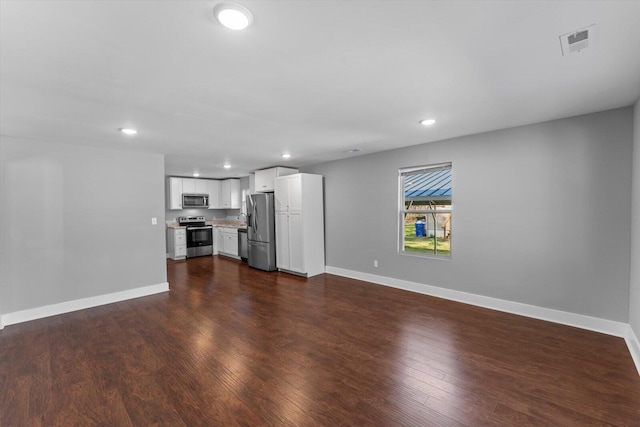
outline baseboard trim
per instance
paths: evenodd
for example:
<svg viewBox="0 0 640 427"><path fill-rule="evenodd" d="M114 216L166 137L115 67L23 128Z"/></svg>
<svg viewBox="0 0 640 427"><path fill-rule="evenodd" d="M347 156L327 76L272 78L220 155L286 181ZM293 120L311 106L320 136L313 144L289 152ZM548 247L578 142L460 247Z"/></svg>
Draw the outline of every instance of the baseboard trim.
<svg viewBox="0 0 640 427"><path fill-rule="evenodd" d="M474 294L413 282L334 267L327 266L326 271L328 273L410 291L473 305L509 313L566 325L625 338L628 334L628 324L604 319L536 306Z"/></svg>
<svg viewBox="0 0 640 427"><path fill-rule="evenodd" d="M57 315L85 309L155 294L165 292L169 290L169 284L166 282L160 284L147 286L123 291L91 297L70 301L4 314L0 318L0 325L5 326Z"/></svg>
<svg viewBox="0 0 640 427"><path fill-rule="evenodd" d="M628 324L627 333L624 337L639 375L640 375L640 341L630 325Z"/></svg>

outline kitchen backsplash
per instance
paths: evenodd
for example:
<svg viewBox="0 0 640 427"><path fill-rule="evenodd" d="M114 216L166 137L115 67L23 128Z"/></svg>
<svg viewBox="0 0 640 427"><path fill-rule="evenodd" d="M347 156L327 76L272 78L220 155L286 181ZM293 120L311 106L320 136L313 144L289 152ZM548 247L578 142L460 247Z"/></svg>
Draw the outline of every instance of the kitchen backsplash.
<svg viewBox="0 0 640 427"><path fill-rule="evenodd" d="M240 209L229 209L225 210L217 209L185 209L181 210L165 210L165 222L170 223L177 222L177 217L188 216L204 216L208 220L221 219L244 220L243 216L240 213Z"/></svg>

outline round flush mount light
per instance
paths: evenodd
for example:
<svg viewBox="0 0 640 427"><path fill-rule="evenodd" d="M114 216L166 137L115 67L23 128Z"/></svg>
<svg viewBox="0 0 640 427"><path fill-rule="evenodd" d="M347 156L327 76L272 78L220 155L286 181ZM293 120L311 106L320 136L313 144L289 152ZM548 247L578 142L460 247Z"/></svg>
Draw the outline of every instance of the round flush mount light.
<svg viewBox="0 0 640 427"><path fill-rule="evenodd" d="M245 7L235 3L220 3L214 7L213 12L216 19L225 27L234 30L242 30L248 27L252 23L253 17L250 11Z"/></svg>
<svg viewBox="0 0 640 427"><path fill-rule="evenodd" d="M191 175L193 175L193 177L198 177L201 175L197 172L195 172Z"/></svg>
<svg viewBox="0 0 640 427"><path fill-rule="evenodd" d="M430 126L436 123L436 120L434 119L423 119L425 120L421 120L420 123L421 124L425 126Z"/></svg>
<svg viewBox="0 0 640 427"><path fill-rule="evenodd" d="M281 154L281 156L283 159L287 159L291 158L291 154L289 153L285 153Z"/></svg>
<svg viewBox="0 0 640 427"><path fill-rule="evenodd" d="M231 167L232 166L228 163L226 163L222 166L226 169L230 169Z"/></svg>
<svg viewBox="0 0 640 427"><path fill-rule="evenodd" d="M119 128L118 130L123 133L127 135L133 135L137 134L137 130L129 128Z"/></svg>

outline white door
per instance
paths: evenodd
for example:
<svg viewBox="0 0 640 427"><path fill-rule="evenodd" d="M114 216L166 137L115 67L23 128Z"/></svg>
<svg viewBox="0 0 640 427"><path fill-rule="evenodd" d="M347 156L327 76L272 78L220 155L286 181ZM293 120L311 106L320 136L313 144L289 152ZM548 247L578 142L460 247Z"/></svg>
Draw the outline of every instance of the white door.
<svg viewBox="0 0 640 427"><path fill-rule="evenodd" d="M283 212L278 212L276 215L276 253L277 267L283 269L290 269L289 254L289 237L288 214Z"/></svg>
<svg viewBox="0 0 640 427"><path fill-rule="evenodd" d="M298 212L288 213L289 254L290 264L289 270L301 273L306 273L304 259L304 242L303 233L302 214Z"/></svg>

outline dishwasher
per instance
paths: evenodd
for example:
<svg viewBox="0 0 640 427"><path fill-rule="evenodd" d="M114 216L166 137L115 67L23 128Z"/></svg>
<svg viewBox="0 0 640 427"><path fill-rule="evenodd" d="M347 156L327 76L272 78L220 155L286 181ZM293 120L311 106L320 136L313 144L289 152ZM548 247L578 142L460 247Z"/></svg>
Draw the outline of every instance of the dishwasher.
<svg viewBox="0 0 640 427"><path fill-rule="evenodd" d="M248 243L247 228L238 228L238 254L243 261L247 261L248 251Z"/></svg>

